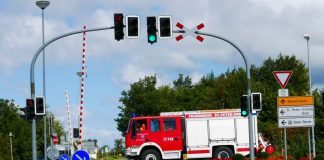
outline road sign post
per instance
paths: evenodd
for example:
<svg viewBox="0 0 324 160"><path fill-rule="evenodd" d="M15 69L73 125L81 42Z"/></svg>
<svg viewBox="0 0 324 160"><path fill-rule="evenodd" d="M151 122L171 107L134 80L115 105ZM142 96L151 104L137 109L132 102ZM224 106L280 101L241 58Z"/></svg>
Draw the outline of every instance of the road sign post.
<svg viewBox="0 0 324 160"><path fill-rule="evenodd" d="M285 159L287 159L287 143L286 132L286 128L307 127L312 127L315 125L314 112L314 97L312 96L291 96L289 97L278 97L277 99L277 103L278 109L277 107L278 115L278 127L280 128L284 128L284 133L285 155Z"/></svg>

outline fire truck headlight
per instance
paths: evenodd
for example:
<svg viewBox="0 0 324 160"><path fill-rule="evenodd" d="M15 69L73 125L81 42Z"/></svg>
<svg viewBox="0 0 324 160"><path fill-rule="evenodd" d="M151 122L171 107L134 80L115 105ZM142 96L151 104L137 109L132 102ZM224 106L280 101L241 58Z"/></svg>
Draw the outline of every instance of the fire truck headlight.
<svg viewBox="0 0 324 160"><path fill-rule="evenodd" d="M130 147L126 149L126 155L132 156L136 156L139 154L137 154L139 151L139 147Z"/></svg>

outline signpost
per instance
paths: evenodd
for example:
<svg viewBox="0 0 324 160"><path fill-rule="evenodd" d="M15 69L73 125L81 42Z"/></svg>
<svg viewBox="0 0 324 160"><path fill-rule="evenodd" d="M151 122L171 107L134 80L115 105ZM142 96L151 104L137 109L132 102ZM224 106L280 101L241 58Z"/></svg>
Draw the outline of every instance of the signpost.
<svg viewBox="0 0 324 160"><path fill-rule="evenodd" d="M296 127L309 127L314 126L314 103L313 96L291 96L289 97L278 97L277 101L278 109L277 108L278 114L278 124L279 128Z"/></svg>
<svg viewBox="0 0 324 160"><path fill-rule="evenodd" d="M278 127L280 128L284 128L284 133L285 155L285 159L287 159L287 143L286 132L286 128L307 127L312 127L315 125L314 112L314 100L313 96L292 96L288 97L284 96L286 97L278 97L277 99L277 103L278 109L277 107L278 115Z"/></svg>
<svg viewBox="0 0 324 160"><path fill-rule="evenodd" d="M310 127L314 128L315 123L314 114L315 116L314 107L314 97L310 96L302 96L288 97L288 89L285 88L293 72L291 71L272 71L273 74L282 88L278 90L277 107L278 105L278 127L284 129L285 159L287 159L287 128L302 127ZM308 130L309 155L311 153L310 140L310 132L308 128ZM314 149L315 151L315 146Z"/></svg>

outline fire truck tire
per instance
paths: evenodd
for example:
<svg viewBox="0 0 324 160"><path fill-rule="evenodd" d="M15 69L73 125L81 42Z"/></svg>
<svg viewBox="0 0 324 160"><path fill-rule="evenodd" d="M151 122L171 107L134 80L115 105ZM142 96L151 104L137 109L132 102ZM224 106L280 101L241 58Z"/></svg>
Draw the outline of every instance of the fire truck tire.
<svg viewBox="0 0 324 160"><path fill-rule="evenodd" d="M218 147L214 150L213 154L213 158L222 158L220 159L230 158L234 155L232 150L228 147L224 146L220 146L222 147Z"/></svg>
<svg viewBox="0 0 324 160"><path fill-rule="evenodd" d="M160 153L157 151L153 149L148 149L147 151L146 149L140 157L139 160L160 160L162 159Z"/></svg>

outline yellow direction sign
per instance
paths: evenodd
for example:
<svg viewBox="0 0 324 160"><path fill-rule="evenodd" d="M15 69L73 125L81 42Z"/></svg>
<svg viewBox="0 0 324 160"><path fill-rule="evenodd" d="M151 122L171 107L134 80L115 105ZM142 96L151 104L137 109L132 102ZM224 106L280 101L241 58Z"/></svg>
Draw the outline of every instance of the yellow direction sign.
<svg viewBox="0 0 324 160"><path fill-rule="evenodd" d="M314 104L314 100L313 96L291 96L289 97L278 97L277 100L277 106L279 107L283 107L300 106L313 106Z"/></svg>

